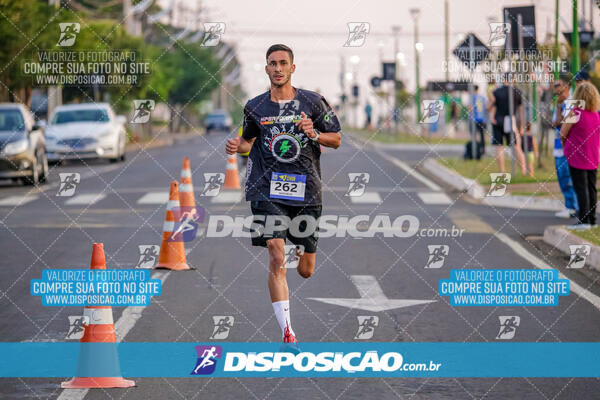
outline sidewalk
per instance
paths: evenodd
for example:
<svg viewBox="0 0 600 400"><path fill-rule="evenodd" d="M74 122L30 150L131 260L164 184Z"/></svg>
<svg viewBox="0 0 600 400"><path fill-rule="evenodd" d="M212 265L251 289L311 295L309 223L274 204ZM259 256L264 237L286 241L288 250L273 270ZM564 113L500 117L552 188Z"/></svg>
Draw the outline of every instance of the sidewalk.
<svg viewBox="0 0 600 400"><path fill-rule="evenodd" d="M428 158L422 165L423 170L442 183L455 189L466 193L473 198L479 200L484 204L496 207L501 207L531 210L558 211L564 208L563 203L555 197L553 198L538 197L530 195L514 195L507 193L502 196L497 197L487 196L489 188L483 186L474 180L466 178L443 165L434 158Z"/></svg>

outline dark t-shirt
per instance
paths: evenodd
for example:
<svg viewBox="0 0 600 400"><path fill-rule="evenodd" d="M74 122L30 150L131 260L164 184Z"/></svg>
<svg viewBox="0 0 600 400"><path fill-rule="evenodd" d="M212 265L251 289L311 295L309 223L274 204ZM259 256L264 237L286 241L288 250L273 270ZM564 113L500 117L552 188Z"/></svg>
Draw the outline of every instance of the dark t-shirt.
<svg viewBox="0 0 600 400"><path fill-rule="evenodd" d="M320 158L320 145L311 139L295 125L301 118L302 111L313 121L313 126L320 132L339 132L341 128L337 117L325 99L319 94L308 90L296 89L295 99L279 103L273 102L268 91L248 101L244 109L243 139L249 140L256 137L250 152L247 167L245 191L247 201L272 201L292 205L322 205Z"/></svg>
<svg viewBox="0 0 600 400"><path fill-rule="evenodd" d="M495 100L496 112L495 117L497 125L503 126L504 118L505 116L509 115L509 86L502 86L493 92ZM513 87L514 109L516 112L517 107L521 105L521 94L519 90Z"/></svg>

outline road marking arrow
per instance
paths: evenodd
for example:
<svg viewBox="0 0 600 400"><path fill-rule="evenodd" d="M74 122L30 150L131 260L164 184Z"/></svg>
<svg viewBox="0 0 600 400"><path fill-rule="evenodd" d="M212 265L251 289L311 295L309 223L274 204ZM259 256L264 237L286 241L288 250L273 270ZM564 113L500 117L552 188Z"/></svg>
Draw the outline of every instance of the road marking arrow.
<svg viewBox="0 0 600 400"><path fill-rule="evenodd" d="M421 300L399 299L390 299L384 294L382 289L373 275L352 275L351 279L360 294L360 298L308 298L308 299L349 308L377 312L435 302L437 300Z"/></svg>

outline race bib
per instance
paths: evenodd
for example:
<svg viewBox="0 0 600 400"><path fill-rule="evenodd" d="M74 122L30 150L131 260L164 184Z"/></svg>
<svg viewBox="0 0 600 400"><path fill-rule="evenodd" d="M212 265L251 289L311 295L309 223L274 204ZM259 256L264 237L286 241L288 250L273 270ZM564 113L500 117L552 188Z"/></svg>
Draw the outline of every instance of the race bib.
<svg viewBox="0 0 600 400"><path fill-rule="evenodd" d="M273 172L271 177L270 186L270 198L276 198L292 200L304 200L306 183L306 175L301 175L282 173Z"/></svg>

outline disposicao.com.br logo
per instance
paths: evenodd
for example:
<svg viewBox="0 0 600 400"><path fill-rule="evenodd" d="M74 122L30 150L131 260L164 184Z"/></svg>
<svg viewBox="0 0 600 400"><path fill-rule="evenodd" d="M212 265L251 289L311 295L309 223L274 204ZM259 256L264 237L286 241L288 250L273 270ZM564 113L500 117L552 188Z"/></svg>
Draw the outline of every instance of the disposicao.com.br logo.
<svg viewBox="0 0 600 400"><path fill-rule="evenodd" d="M382 372L386 373L411 372L417 371L424 372L438 372L442 364L431 361L419 363L405 363L402 354L393 351L385 352L374 350L361 351L339 352L325 351L321 352L299 351L298 353L265 351L261 352L240 352L236 351L224 352L218 355L224 359L222 372L227 375L233 373L237 376L243 376L247 373L281 372L294 374L299 373L317 377L321 373L345 373L349 374ZM196 370L206 358L199 355L199 360L193 374L197 374ZM213 369L208 374L214 373L214 365Z"/></svg>

